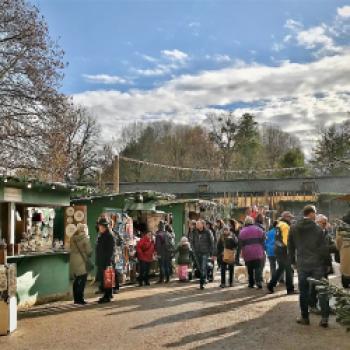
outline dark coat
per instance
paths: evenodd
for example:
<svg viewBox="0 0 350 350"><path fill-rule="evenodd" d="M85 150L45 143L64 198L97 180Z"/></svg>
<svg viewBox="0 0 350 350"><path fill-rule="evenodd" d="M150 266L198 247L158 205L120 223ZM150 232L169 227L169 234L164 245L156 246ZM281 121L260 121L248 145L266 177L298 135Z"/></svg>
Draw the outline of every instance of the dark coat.
<svg viewBox="0 0 350 350"><path fill-rule="evenodd" d="M227 249L233 250L237 248L238 246L238 240L236 236L231 233L230 235L226 236L226 237L222 234L218 241L217 246L217 259L219 263L222 263L222 261L225 247Z"/></svg>
<svg viewBox="0 0 350 350"><path fill-rule="evenodd" d="M199 255L204 254L209 255L213 254L214 248L214 238L212 232L206 229L200 231L196 229L194 232L193 237L193 247L194 253Z"/></svg>
<svg viewBox="0 0 350 350"><path fill-rule="evenodd" d="M192 251L189 243L185 244L181 244L181 242L177 248L176 253L178 254L177 263L179 265L187 265L191 264L192 260L192 256L193 252Z"/></svg>
<svg viewBox="0 0 350 350"><path fill-rule="evenodd" d="M167 259L171 259L174 253L175 247L174 239L172 234L170 232L166 231L158 231L156 234L155 244L155 248L156 252L159 257Z"/></svg>
<svg viewBox="0 0 350 350"><path fill-rule="evenodd" d="M113 235L108 229L103 233L98 235L98 237L96 247L96 264L98 268L99 269L103 270L112 265L114 261L115 244L115 240Z"/></svg>
<svg viewBox="0 0 350 350"><path fill-rule="evenodd" d="M314 221L304 218L297 223L296 225L292 226L288 239L288 253L292 264L297 264L298 270L307 271L320 268L325 266L325 262L329 254L329 247L323 231Z"/></svg>

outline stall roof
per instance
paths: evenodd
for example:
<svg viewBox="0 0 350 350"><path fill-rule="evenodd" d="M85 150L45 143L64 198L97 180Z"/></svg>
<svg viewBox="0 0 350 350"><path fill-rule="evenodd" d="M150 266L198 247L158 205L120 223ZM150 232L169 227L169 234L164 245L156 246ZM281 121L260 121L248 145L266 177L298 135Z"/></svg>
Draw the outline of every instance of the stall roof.
<svg viewBox="0 0 350 350"><path fill-rule="evenodd" d="M69 205L70 199L70 189L66 184L60 183L53 183L43 182L36 179L30 178L9 177L4 175L0 177L0 202L11 202L29 205L48 206L65 206Z"/></svg>
<svg viewBox="0 0 350 350"><path fill-rule="evenodd" d="M337 199L345 201L350 201L350 194L346 194L348 195L344 195L337 198Z"/></svg>
<svg viewBox="0 0 350 350"><path fill-rule="evenodd" d="M204 204L214 206L218 206L218 203L212 201L200 199L173 199L175 200L164 201L160 201L159 205L163 205L180 204L193 203Z"/></svg>

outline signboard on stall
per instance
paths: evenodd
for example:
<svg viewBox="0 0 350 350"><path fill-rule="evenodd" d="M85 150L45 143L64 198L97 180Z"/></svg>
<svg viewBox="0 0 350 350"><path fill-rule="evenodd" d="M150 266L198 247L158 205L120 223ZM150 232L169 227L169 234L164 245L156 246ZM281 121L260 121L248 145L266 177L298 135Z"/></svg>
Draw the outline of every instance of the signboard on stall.
<svg viewBox="0 0 350 350"><path fill-rule="evenodd" d="M4 190L4 201L7 202L12 202L19 203L23 201L22 193L22 189L13 188L9 187L5 187Z"/></svg>

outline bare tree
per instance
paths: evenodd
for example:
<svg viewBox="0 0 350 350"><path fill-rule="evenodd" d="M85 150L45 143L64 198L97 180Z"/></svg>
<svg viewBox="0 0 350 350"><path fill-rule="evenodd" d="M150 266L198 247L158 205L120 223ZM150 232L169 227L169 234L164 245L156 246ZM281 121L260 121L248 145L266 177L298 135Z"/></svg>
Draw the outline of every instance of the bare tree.
<svg viewBox="0 0 350 350"><path fill-rule="evenodd" d="M38 155L43 148L46 133L52 119L51 111L57 106L62 97L57 92L57 88L62 77L62 69L64 65L62 61L63 53L49 37L47 24L36 7L30 5L23 0L1 0L0 5L0 147L2 151L0 155L0 161L3 166L12 168L21 167L27 167L38 168Z"/></svg>

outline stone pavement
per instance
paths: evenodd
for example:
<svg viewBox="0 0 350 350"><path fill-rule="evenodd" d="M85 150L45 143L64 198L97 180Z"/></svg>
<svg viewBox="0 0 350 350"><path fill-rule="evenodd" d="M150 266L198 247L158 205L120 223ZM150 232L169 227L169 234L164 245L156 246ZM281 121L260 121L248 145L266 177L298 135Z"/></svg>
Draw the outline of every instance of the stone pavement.
<svg viewBox="0 0 350 350"><path fill-rule="evenodd" d="M286 296L283 289L272 295L268 295L265 290L249 289L244 285L238 285L233 288L220 289L217 282L209 285L204 291L200 291L196 283L179 283L175 281L168 285L154 285L144 288L131 287L123 289L111 304L96 305L96 298L90 299L87 306L75 306L68 302L57 303L34 308L29 311L20 313L19 326L18 330L10 336L0 338L0 350L42 350L118 349L122 350L175 349L267 349L272 350L313 349L342 350L349 349L350 338L343 328L336 324L334 318L330 321L330 329L321 329L318 325L319 317L312 317L311 327L305 327L295 324L295 319L298 315L298 296Z"/></svg>

